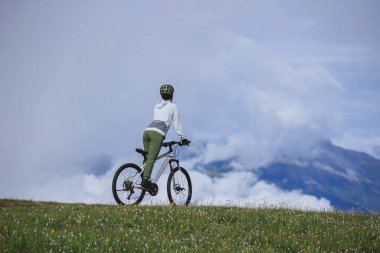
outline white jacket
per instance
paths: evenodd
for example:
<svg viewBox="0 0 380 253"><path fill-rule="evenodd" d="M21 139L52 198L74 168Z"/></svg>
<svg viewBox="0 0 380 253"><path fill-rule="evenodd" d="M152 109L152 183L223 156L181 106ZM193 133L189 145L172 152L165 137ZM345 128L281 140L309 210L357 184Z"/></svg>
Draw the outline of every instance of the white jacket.
<svg viewBox="0 0 380 253"><path fill-rule="evenodd" d="M165 136L172 122L174 122L175 129L178 135L181 139L185 139L184 134L182 129L182 125L180 121L180 116L178 110L177 105L173 103L169 100L162 100L155 105L154 110L154 114L152 123L145 130L152 130L157 132Z"/></svg>

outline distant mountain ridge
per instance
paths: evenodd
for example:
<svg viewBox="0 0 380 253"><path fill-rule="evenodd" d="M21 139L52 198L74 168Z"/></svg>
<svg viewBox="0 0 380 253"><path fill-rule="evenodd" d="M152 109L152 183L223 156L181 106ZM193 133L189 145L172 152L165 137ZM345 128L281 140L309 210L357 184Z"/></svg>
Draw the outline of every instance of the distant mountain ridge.
<svg viewBox="0 0 380 253"><path fill-rule="evenodd" d="M283 158L282 160L274 162L267 166L260 168L260 179L274 183L283 189L289 190L300 189L306 194L314 195L319 198L323 197L329 200L334 207L341 210L374 211L380 212L380 161L372 157L365 153L344 149L333 144L329 141L322 141L314 149L315 155L311 158Z"/></svg>
<svg viewBox="0 0 380 253"><path fill-rule="evenodd" d="M377 159L365 153L346 149L336 146L330 141L321 141L313 148L311 156L307 158L293 157L283 157L265 166L258 168L254 173L262 180L276 185L284 190L302 190L303 193L322 198L328 199L334 208L344 211L354 210L355 211L373 211L380 212L380 160ZM218 161L207 164L203 164L204 171L211 176L220 176L227 172L232 171L231 163L231 159L224 161Z"/></svg>

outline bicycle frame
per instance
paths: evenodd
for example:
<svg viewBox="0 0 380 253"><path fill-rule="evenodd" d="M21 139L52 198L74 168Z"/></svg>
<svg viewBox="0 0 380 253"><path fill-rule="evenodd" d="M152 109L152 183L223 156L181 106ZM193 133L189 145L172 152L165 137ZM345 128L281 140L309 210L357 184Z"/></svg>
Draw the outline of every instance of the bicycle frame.
<svg viewBox="0 0 380 253"><path fill-rule="evenodd" d="M176 162L178 167L179 167L179 161L174 158L176 158L174 154L173 150L169 150L169 151L163 154L159 155L156 159L156 161L166 157L165 161L162 164L156 175L152 181L152 183L154 183L156 184L163 172L169 163L171 170L172 168L171 162ZM141 167L141 171L140 175L144 172L145 168L145 162ZM137 177L134 182L134 185L139 185L136 183L139 177Z"/></svg>

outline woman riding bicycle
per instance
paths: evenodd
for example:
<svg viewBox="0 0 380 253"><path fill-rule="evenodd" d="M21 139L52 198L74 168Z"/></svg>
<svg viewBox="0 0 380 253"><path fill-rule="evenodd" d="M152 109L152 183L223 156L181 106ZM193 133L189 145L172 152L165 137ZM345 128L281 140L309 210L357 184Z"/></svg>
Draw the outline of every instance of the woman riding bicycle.
<svg viewBox="0 0 380 253"><path fill-rule="evenodd" d="M181 143L185 145L191 142L185 139L180 120L179 112L176 104L172 103L173 98L174 90L173 86L169 84L165 84L160 87L160 92L162 100L155 105L154 109L154 113L153 120L150 124L145 130L143 136L143 141L144 149L147 154L147 158L145 162L145 169L143 173L143 179L141 185L143 187L146 189L150 189L152 185L150 181L150 177L152 172L155 161L160 151L163 141L170 126L173 121L177 133L181 140Z"/></svg>

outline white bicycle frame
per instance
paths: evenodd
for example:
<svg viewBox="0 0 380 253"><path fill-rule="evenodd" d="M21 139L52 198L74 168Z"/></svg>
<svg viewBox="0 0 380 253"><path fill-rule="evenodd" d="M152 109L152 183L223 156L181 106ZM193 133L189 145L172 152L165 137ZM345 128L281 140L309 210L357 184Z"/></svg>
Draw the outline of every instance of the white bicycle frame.
<svg viewBox="0 0 380 253"><path fill-rule="evenodd" d="M176 162L177 162L177 166L179 167L179 161L174 159L176 158L173 152L169 150L169 151L163 154L159 155L156 159L156 161L166 157L165 161L162 164L154 179L151 182L156 184L168 164L173 160ZM141 171L138 178L137 176L133 183L134 187L139 188L143 188L138 184L136 183L138 179L144 171L145 169L145 162L141 167ZM173 176L174 183L175 185L175 179Z"/></svg>

